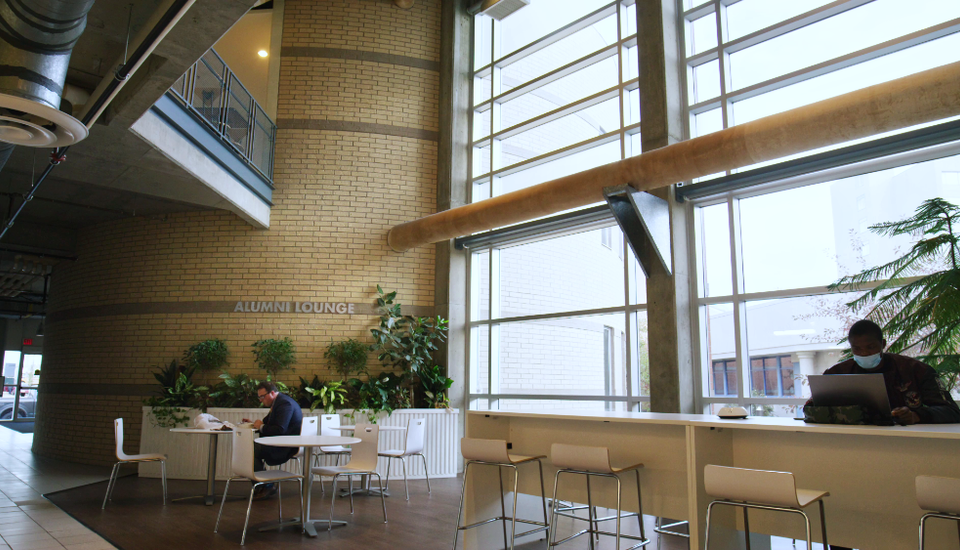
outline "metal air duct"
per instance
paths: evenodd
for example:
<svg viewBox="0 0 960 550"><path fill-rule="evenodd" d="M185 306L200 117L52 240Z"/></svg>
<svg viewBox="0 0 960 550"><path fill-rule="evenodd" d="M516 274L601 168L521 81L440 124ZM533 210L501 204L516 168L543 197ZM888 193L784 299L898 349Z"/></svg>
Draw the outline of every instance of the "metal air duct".
<svg viewBox="0 0 960 550"><path fill-rule="evenodd" d="M72 50L86 26L86 16L95 0L0 0L0 142L33 147L62 147L78 142L87 136L88 130L79 120L59 110L60 102Z"/></svg>

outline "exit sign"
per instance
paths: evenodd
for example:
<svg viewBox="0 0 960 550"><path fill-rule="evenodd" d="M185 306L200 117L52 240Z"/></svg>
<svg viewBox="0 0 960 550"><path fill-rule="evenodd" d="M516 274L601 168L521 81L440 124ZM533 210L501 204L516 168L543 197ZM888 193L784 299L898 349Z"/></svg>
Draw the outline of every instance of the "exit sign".
<svg viewBox="0 0 960 550"><path fill-rule="evenodd" d="M23 339L23 345L26 346L32 346L33 344L33 339Z"/></svg>

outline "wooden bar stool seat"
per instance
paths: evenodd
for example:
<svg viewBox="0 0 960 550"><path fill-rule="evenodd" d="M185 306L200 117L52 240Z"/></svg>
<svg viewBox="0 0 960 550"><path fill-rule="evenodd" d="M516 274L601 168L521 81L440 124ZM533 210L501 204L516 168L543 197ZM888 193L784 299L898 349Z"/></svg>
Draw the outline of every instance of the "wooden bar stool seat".
<svg viewBox="0 0 960 550"><path fill-rule="evenodd" d="M916 476L916 491L918 504L921 509L931 511L926 513L921 517L919 529L920 545L920 550L924 550L925 546L924 535L925 521L930 518L939 518L957 521L958 533L960 533L960 479L930 476Z"/></svg>

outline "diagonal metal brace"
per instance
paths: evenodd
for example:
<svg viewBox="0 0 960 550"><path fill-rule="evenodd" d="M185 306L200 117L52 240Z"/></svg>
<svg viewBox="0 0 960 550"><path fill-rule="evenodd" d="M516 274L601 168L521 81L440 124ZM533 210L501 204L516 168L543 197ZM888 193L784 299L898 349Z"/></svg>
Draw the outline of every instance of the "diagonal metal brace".
<svg viewBox="0 0 960 550"><path fill-rule="evenodd" d="M671 275L671 262L670 219L669 206L666 201L646 192L638 191L629 185L604 188L603 193L610 209L621 228L647 277L661 269Z"/></svg>

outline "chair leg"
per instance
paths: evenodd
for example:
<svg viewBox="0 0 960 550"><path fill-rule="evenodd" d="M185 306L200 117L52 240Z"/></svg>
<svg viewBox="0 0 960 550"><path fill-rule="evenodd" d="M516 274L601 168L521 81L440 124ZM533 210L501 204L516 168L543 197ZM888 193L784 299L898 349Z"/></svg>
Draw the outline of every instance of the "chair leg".
<svg viewBox="0 0 960 550"><path fill-rule="evenodd" d="M621 500L622 494L622 486L620 478L615 475L617 483L617 507L616 530L616 544L615 548L619 550L620 546L621 518L621 508L622 504Z"/></svg>
<svg viewBox="0 0 960 550"><path fill-rule="evenodd" d="M745 546L746 550L751 550L750 535L749 527L748 510L746 507L743 507L744 526L745 540Z"/></svg>
<svg viewBox="0 0 960 550"><path fill-rule="evenodd" d="M392 460L394 457L389 456L385 457L387 458L386 481L387 488L389 489L390 473L390 472L392 465Z"/></svg>
<svg viewBox="0 0 960 550"><path fill-rule="evenodd" d="M806 513L800 510L800 514L804 517L805 523L806 532L807 550L813 550L812 542L812 538L811 527L809 518Z"/></svg>
<svg viewBox="0 0 960 550"><path fill-rule="evenodd" d="M334 506L336 501L337 482L340 474L336 474L333 477L331 494L332 496L328 526L328 532L332 530Z"/></svg>
<svg viewBox="0 0 960 550"><path fill-rule="evenodd" d="M380 493L382 506L384 517L384 523L387 524L387 516L385 504L385 498L384 494L383 481L380 475L376 472L372 472L372 475L376 475L378 479L378 484L380 488Z"/></svg>
<svg viewBox="0 0 960 550"><path fill-rule="evenodd" d="M241 542L241 546L245 544L245 536L247 531L254 492L257 486L261 485L261 483L256 483L251 487L250 494L248 501L248 507L246 513L246 517L242 533Z"/></svg>
<svg viewBox="0 0 960 550"><path fill-rule="evenodd" d="M460 503L458 513L457 523L455 531L455 537L453 543L453 550L456 550L460 529L463 510L465 492L466 486L468 469L472 462L468 461L465 464L461 493Z"/></svg>
<svg viewBox="0 0 960 550"><path fill-rule="evenodd" d="M107 502L110 498L112 487L115 481L120 463L119 462L114 465L111 473L102 506L102 509L105 509Z"/></svg>
<svg viewBox="0 0 960 550"><path fill-rule="evenodd" d="M925 523L929 516L928 514L924 514L920 519L919 532L919 537L920 541L919 550L924 550L925 546L925 539L924 535L925 527ZM960 526L960 523L957 524Z"/></svg>
<svg viewBox="0 0 960 550"><path fill-rule="evenodd" d="M592 496L590 480L590 476L586 475L587 491L587 496L588 504L587 502L588 522L588 532L589 546L590 550L595 550L595 543L594 541L595 533L599 530L594 528L594 518L595 510L592 504Z"/></svg>
<svg viewBox="0 0 960 550"><path fill-rule="evenodd" d="M713 507L718 501L712 501L708 506L706 515L706 519L704 531L704 550L709 550L710 525L710 521L711 513Z"/></svg>
<svg viewBox="0 0 960 550"><path fill-rule="evenodd" d="M498 470L500 487L501 505L502 513L501 518L503 533L504 549L509 548L508 543L507 537L506 522L506 517L503 484L502 467L498 465Z"/></svg>
<svg viewBox="0 0 960 550"><path fill-rule="evenodd" d="M405 457L400 457L401 462L402 464L404 480L406 500L409 501L409 493L407 479L407 471L406 466Z"/></svg>
<svg viewBox="0 0 960 550"><path fill-rule="evenodd" d="M278 523L282 523L283 519L282 512L282 481L277 481L278 497Z"/></svg>
<svg viewBox="0 0 960 550"><path fill-rule="evenodd" d="M351 515L354 514L354 499L353 492L354 494L353 485L354 477L348 474L348 487L350 506L350 511Z"/></svg>
<svg viewBox="0 0 960 550"><path fill-rule="evenodd" d="M558 502L557 497L558 491L560 470L558 470L555 477L555 482L552 503L552 512L551 516L550 527L547 534L548 548L555 546L555 542L557 534L557 514Z"/></svg>
<svg viewBox="0 0 960 550"><path fill-rule="evenodd" d="M643 518L642 505L642 495L640 481L639 470L634 470L636 477L637 490L638 500L638 520L641 539L647 540L645 533Z"/></svg>
<svg viewBox="0 0 960 550"><path fill-rule="evenodd" d="M165 470L165 460L160 460L162 477L163 497L163 505L166 506L167 496L167 482Z"/></svg>
<svg viewBox="0 0 960 550"><path fill-rule="evenodd" d="M219 510L215 526L214 533L217 533L222 514L229 488L229 485L232 478L228 478L225 486L222 500L220 509Z"/></svg>
<svg viewBox="0 0 960 550"><path fill-rule="evenodd" d="M430 483L429 478L426 458L425 457L422 453L418 453L421 457L423 461L424 465L424 471L428 488L428 494L431 493Z"/></svg>
<svg viewBox="0 0 960 550"><path fill-rule="evenodd" d="M544 480L543 475L542 463L539 459L537 461L539 469L541 489L542 504L543 510L544 519L544 523L547 528L548 532L550 523L547 517L546 500Z"/></svg>
<svg viewBox="0 0 960 550"><path fill-rule="evenodd" d="M511 539L510 550L514 550L516 533L516 521L518 497L518 484L519 474L517 466L512 466L514 473L513 499L513 503L511 525Z"/></svg>

